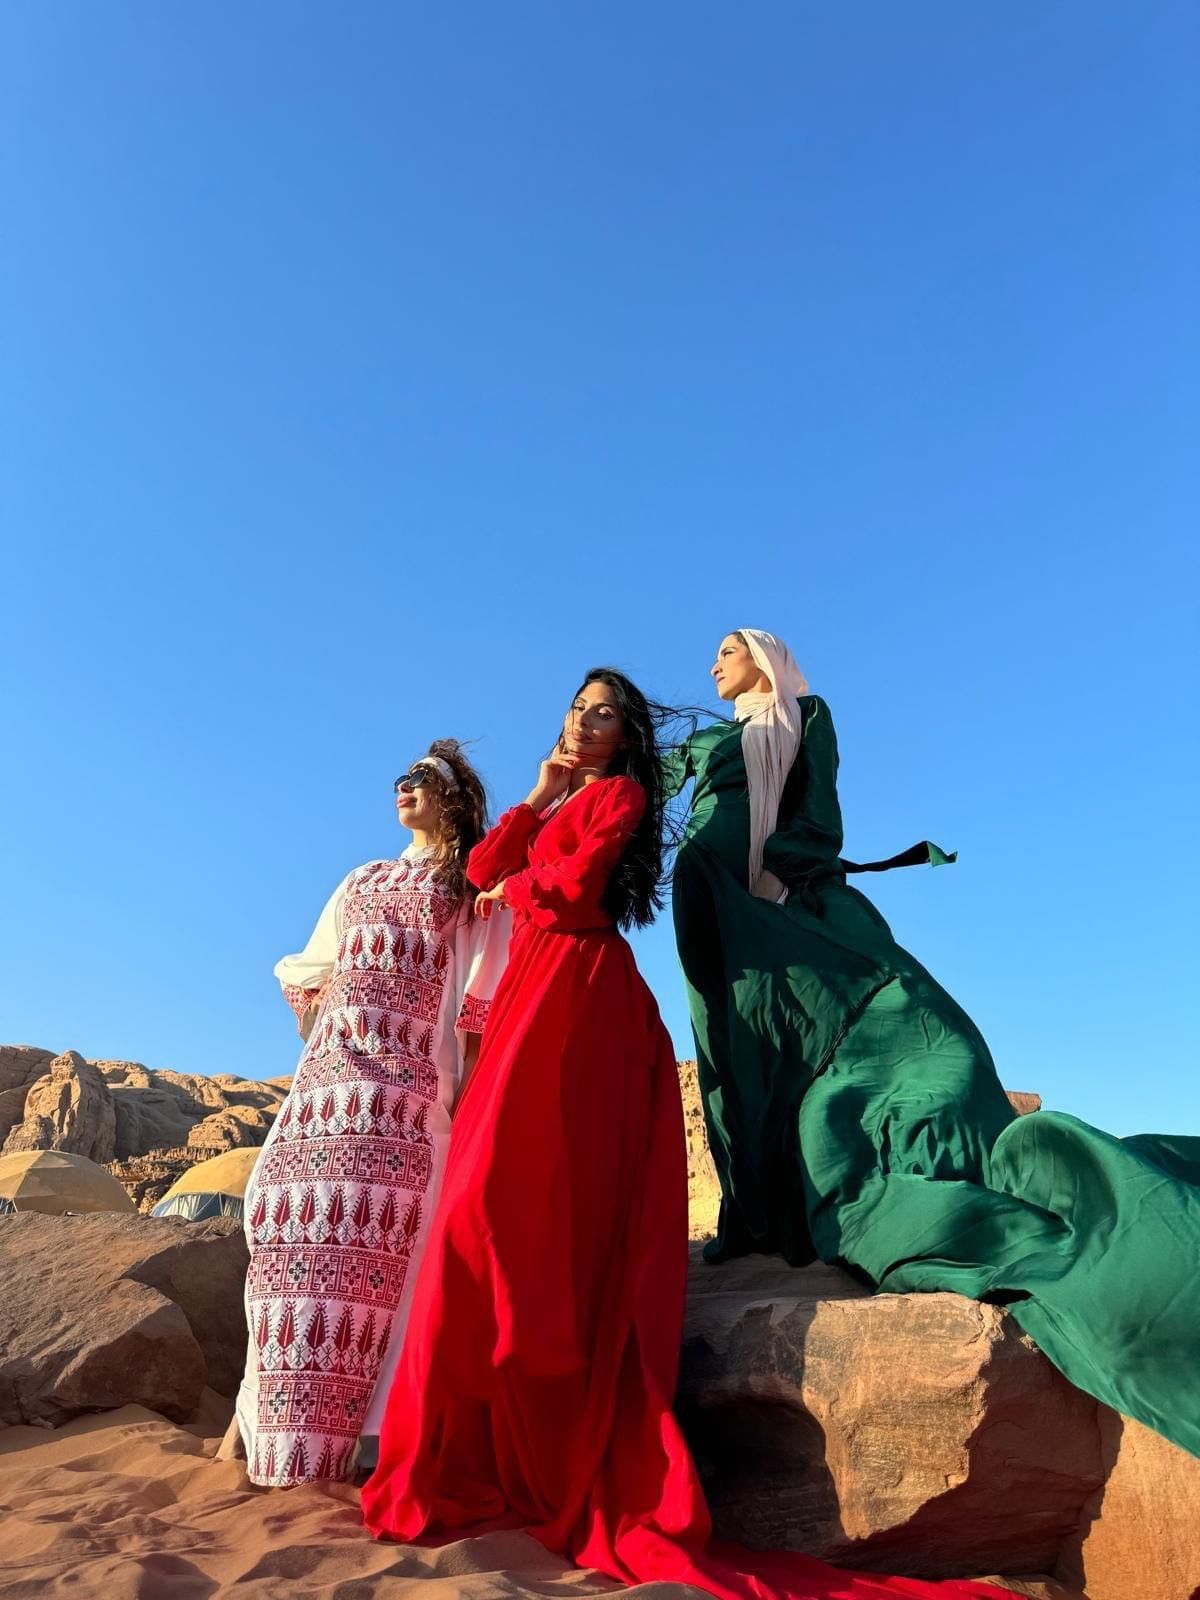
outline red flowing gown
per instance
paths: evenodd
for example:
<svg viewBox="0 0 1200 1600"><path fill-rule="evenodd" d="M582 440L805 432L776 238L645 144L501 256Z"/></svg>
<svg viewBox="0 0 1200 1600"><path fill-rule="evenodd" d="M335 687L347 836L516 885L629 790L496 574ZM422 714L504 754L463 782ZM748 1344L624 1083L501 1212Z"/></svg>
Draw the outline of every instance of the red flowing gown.
<svg viewBox="0 0 1200 1600"><path fill-rule="evenodd" d="M515 919L508 968L496 992L476 1067L455 1116L441 1195L418 1276L403 1353L382 1426L378 1469L363 1489L364 1520L374 1535L404 1541L496 1523L527 1526L548 1548L620 1580L689 1582L728 1600L869 1600L885 1596L997 1600L989 1585L855 1575L801 1555L706 1550L710 1521L697 1473L672 1410L683 1321L687 1266L686 1161L683 1118L673 1048L630 949L602 907L605 887L644 809L644 791L629 778L595 780L544 819L525 804L510 810L470 855L468 876L483 889L502 882Z"/></svg>

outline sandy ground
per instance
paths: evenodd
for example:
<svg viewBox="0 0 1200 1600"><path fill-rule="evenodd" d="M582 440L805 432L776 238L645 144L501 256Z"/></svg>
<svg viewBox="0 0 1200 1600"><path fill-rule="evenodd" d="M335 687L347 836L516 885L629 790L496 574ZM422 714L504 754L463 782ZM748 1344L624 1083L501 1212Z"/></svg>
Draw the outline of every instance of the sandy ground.
<svg viewBox="0 0 1200 1600"><path fill-rule="evenodd" d="M504 1600L508 1597L585 1597L612 1592L614 1585L565 1565L524 1533L498 1533L433 1549L377 1544L362 1530L356 1490L342 1484L264 1491L249 1484L242 1464L213 1460L231 1409L214 1395L193 1424L181 1428L138 1406L79 1419L55 1431L24 1427L0 1430L0 1592L6 1597L100 1597L104 1600L191 1600L228 1593L249 1598L331 1596L341 1600L387 1600L418 1588L422 1600ZM651 1600L695 1594L679 1586L658 1584L630 1591Z"/></svg>
<svg viewBox="0 0 1200 1600"><path fill-rule="evenodd" d="M21 1426L0 1430L0 1594L8 1600L53 1596L82 1600L200 1600L216 1595L303 1600L388 1600L419 1591L420 1600L576 1600L617 1591L617 1585L564 1564L526 1534L496 1533L430 1549L374 1543L361 1528L357 1490L341 1484L266 1491L249 1485L242 1464L213 1459L232 1407L211 1392L195 1422L182 1428L139 1406L81 1418L55 1431ZM645 1600L709 1600L702 1592L673 1584L649 1584L621 1592ZM1024 1590L1050 1599L1057 1589Z"/></svg>

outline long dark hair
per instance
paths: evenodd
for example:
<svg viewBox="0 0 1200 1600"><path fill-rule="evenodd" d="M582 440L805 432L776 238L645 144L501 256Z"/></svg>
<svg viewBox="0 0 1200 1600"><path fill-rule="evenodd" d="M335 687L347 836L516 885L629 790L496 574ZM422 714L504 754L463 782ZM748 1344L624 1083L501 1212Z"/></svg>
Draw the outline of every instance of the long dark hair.
<svg viewBox="0 0 1200 1600"><path fill-rule="evenodd" d="M696 726L696 714L650 700L625 674L614 668L602 666L588 670L573 700L591 683L605 684L612 692L624 723L624 746L613 756L607 775L626 775L638 782L646 794L645 810L609 881L602 904L622 930L650 925L663 904L665 807L662 759L666 745L665 732L683 722Z"/></svg>
<svg viewBox="0 0 1200 1600"><path fill-rule="evenodd" d="M430 784L440 801L440 816L433 856L437 881L458 901L468 893L466 862L471 850L483 836L488 824L486 794L482 780L467 758L460 743L452 738L432 741L426 755L446 762L455 775L457 787L450 785L435 768L429 768Z"/></svg>

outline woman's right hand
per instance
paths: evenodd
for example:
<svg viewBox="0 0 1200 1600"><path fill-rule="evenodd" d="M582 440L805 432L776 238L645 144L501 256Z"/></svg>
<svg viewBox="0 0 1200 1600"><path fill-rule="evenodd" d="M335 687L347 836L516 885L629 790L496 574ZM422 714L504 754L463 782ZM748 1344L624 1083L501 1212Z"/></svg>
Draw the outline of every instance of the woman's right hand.
<svg viewBox="0 0 1200 1600"><path fill-rule="evenodd" d="M578 756L557 747L548 758L541 763L537 782L525 801L533 810L540 813L567 791L572 775L581 760Z"/></svg>
<svg viewBox="0 0 1200 1600"><path fill-rule="evenodd" d="M492 890L479 892L476 896L474 904L474 912L484 921L488 921L496 904L504 904L503 883L499 883Z"/></svg>

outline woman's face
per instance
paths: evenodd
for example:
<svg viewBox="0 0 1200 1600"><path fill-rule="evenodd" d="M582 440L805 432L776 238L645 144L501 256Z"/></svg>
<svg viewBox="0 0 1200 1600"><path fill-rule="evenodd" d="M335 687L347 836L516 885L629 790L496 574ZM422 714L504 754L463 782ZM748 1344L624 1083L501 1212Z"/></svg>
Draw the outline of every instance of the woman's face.
<svg viewBox="0 0 1200 1600"><path fill-rule="evenodd" d="M748 647L735 632L723 638L718 648L716 661L710 670L721 700L731 701L744 692L767 692L770 688L770 681L755 661Z"/></svg>
<svg viewBox="0 0 1200 1600"><path fill-rule="evenodd" d="M591 681L579 692L567 713L562 727L562 743L567 751L580 757L583 767L604 771L623 745L625 737L624 720L613 689L605 683Z"/></svg>
<svg viewBox="0 0 1200 1600"><path fill-rule="evenodd" d="M418 762L395 782L395 802L398 821L408 829L435 835L440 828L442 809L438 781L432 771Z"/></svg>

